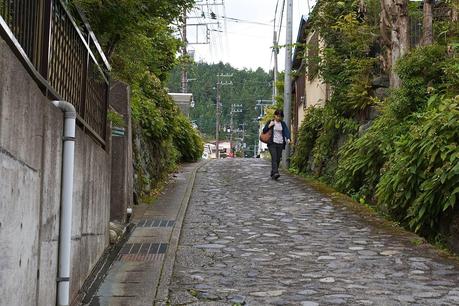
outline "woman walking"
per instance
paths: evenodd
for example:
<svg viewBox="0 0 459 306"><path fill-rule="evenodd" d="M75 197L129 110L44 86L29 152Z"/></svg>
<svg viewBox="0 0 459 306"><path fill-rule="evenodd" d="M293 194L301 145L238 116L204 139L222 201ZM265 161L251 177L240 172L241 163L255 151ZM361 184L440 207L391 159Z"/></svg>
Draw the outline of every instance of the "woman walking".
<svg viewBox="0 0 459 306"><path fill-rule="evenodd" d="M271 178L277 180L280 176L279 171L279 167L282 155L282 152L285 148L286 144L290 142L290 132L287 126L283 120L284 114L282 110L278 109L274 113L274 119L266 123L265 127L263 129L264 134L268 132L272 128L272 134L270 139L268 143L268 147L271 157L272 163Z"/></svg>

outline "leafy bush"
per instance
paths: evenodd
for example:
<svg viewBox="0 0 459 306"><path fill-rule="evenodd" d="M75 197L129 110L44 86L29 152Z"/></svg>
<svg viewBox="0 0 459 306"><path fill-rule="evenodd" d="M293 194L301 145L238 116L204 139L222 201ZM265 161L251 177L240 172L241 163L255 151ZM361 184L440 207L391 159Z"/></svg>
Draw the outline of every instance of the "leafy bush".
<svg viewBox="0 0 459 306"><path fill-rule="evenodd" d="M433 45L417 49L398 62L397 69L402 81L402 88L392 91L391 95L385 102L382 111L383 115L376 119L368 131L361 137L351 139L340 151L340 158L336 176L336 187L340 190L359 198L363 197L371 202L375 202L375 190L381 176L381 170L395 150L394 146L396 141L403 136L413 123L412 113L424 109L428 101L429 92L450 86L444 86L445 74L449 65L445 65L446 50L443 46Z"/></svg>
<svg viewBox="0 0 459 306"><path fill-rule="evenodd" d="M374 196L377 183L379 182L381 169L387 160L390 153L394 150L393 145L394 139L406 131L406 124L401 124L388 113L384 113L382 116L378 117L370 128L360 137L351 137L345 145L339 150L339 162L336 174L335 187L341 191L347 193L357 200L363 200L371 203L375 202Z"/></svg>
<svg viewBox="0 0 459 306"><path fill-rule="evenodd" d="M435 88L440 88L445 76L444 71L445 66L446 50L445 46L435 45L421 47L416 49L403 58L397 63L396 70L402 82L402 87L397 91L393 92L390 103L393 115L401 120L412 113L419 110L424 107L429 95L429 91Z"/></svg>
<svg viewBox="0 0 459 306"><path fill-rule="evenodd" d="M163 83L176 62L176 55L182 43L174 34L173 22L194 5L194 0L141 0L131 1L70 0L69 4L77 6L85 12L113 69L110 75L129 84L132 90L131 103L134 141L135 187L140 196L151 191L175 168L178 161L193 161L199 158L202 147L200 137L183 116L166 92ZM112 114L110 120L117 120Z"/></svg>
<svg viewBox="0 0 459 306"><path fill-rule="evenodd" d="M412 125L408 133L402 136L395 144L395 152L391 155L377 189L378 203L386 209L398 220L407 224L416 231L437 230L439 216L448 209L453 207L457 202L457 193L459 193L459 97L449 98L439 97L439 105L430 108L425 112L416 114Z"/></svg>
<svg viewBox="0 0 459 306"><path fill-rule="evenodd" d="M337 151L339 144L340 137L355 133L357 129L357 123L352 119L346 118L342 116L333 108L331 104L328 104L324 107L310 107L306 112L305 118L299 131L298 140L292 162L292 166L300 172L306 173L311 172L319 176L325 173L333 173L336 166L332 164L337 162ZM325 181L332 182L332 180L326 178Z"/></svg>
<svg viewBox="0 0 459 306"><path fill-rule="evenodd" d="M369 55L369 50L375 39L376 28L357 16L357 5L355 1L338 1L325 0L318 3L312 17L314 31L318 32L325 45L320 55L312 58L307 58L307 65L319 65L319 75L331 88L332 96L323 109L312 109L308 111L299 133L298 140L293 160L293 165L300 172L312 172L317 176L321 176L327 183L333 183L336 169L338 165L338 149L347 138L357 132L358 124L355 118L357 114L376 102L370 95L371 83L374 67L377 61L375 57Z"/></svg>
<svg viewBox="0 0 459 306"><path fill-rule="evenodd" d="M180 160L184 162L192 162L196 161L201 158L204 148L204 144L201 138L196 130L192 126L188 118L181 114L176 118L176 124L173 138L175 146L180 154Z"/></svg>
<svg viewBox="0 0 459 306"><path fill-rule="evenodd" d="M319 75L332 87L332 96L323 109L312 108L308 110L300 130L293 160L293 167L299 172L311 172L362 202L372 202L400 222L425 235L437 232L440 217L458 202L459 184L459 64L455 42L451 43L451 24L445 24L445 39L440 43L415 49L396 64L396 71L401 80L401 87L391 91L389 97L379 106L381 114L360 137L356 132L361 115L368 107L379 103L372 96L372 80L377 71L377 52L372 52L377 34L377 16L370 12L367 19L357 14L356 1L338 1L324 0L319 2L312 16L314 29L319 32L325 44L323 51L313 64L319 64ZM379 9L376 1L368 0L369 8L374 10Z"/></svg>
<svg viewBox="0 0 459 306"><path fill-rule="evenodd" d="M340 144L339 142L346 138L347 136L356 133L358 125L355 120L341 116L333 105L334 104L330 103L323 108L322 118L323 126L319 131L318 136L312 151L312 169L316 175L322 175L326 174L324 178L326 182L333 183L333 173L336 169L337 159L337 155Z"/></svg>
<svg viewBox="0 0 459 306"><path fill-rule="evenodd" d="M312 152L314 145L319 133L319 131L322 127L323 123L323 109L319 107L311 107L307 109L304 120L298 133L298 138L297 143L295 147L295 153L292 160L292 166L297 169L303 170L309 169L309 158Z"/></svg>
<svg viewBox="0 0 459 306"><path fill-rule="evenodd" d="M197 160L202 156L203 148L203 143L201 137L198 133L192 126L188 118L181 114L178 108L162 86L161 81L153 74L147 73L141 80L132 90L132 113L133 119L138 129L135 131L143 149L138 149L135 153L137 179L136 184L139 189L144 191L138 193L145 193L147 189L154 189L160 181L164 179L167 174L175 169L178 162L192 162Z"/></svg>

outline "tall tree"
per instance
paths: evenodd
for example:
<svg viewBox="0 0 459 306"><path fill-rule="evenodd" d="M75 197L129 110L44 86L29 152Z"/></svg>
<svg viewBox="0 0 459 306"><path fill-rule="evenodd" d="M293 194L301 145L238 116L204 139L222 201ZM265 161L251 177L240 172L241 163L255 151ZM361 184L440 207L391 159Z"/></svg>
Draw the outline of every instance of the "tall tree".
<svg viewBox="0 0 459 306"><path fill-rule="evenodd" d="M71 0L75 5L82 9L89 19L90 23L113 67L115 76L120 79L130 82L135 78L143 75L144 70L152 72L163 81L168 71L173 67L176 59L176 54L180 46L180 41L174 37L174 30L172 25L181 15L183 11L193 5L195 0Z"/></svg>
<svg viewBox="0 0 459 306"><path fill-rule="evenodd" d="M423 7L423 35L421 41L421 45L424 45L423 46L432 44L434 40L433 35L433 11L432 9L434 0L424 0Z"/></svg>
<svg viewBox="0 0 459 306"><path fill-rule="evenodd" d="M408 8L408 0L381 0L381 15L380 26L382 43L386 50L384 61L384 65L390 76L391 87L399 88L401 84L400 78L396 74L394 70L394 66L398 59L407 54L410 49L410 32Z"/></svg>

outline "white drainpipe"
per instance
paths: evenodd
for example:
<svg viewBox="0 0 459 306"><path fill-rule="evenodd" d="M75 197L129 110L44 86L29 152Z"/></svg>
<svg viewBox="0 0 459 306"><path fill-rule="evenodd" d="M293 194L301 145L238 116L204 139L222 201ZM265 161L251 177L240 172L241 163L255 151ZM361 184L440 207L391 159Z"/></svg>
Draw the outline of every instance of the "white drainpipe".
<svg viewBox="0 0 459 306"><path fill-rule="evenodd" d="M74 106L68 102L62 101L52 101L52 104L63 111L65 120L64 123L63 148L62 174L60 220L59 250L58 269L57 306L69 306L70 261L71 239L72 207L73 185L74 163L75 136L76 118L76 112Z"/></svg>

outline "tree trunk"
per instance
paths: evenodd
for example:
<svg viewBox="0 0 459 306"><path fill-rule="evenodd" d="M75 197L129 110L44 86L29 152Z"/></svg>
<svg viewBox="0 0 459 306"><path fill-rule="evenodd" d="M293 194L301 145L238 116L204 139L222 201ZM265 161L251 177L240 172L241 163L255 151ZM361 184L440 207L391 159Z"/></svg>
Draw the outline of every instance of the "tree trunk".
<svg viewBox="0 0 459 306"><path fill-rule="evenodd" d="M459 34L459 16L458 12L459 6L459 1L457 0L456 1L456 2L451 3L449 15L450 15L451 21L453 25L453 30L449 33L450 41L452 37L457 37ZM453 47L450 42L448 46L448 55L453 56L455 52Z"/></svg>
<svg viewBox="0 0 459 306"><path fill-rule="evenodd" d="M459 4L456 4L456 7L455 4L453 4L453 6L451 10L451 18L453 22L459 22L459 18L458 9Z"/></svg>
<svg viewBox="0 0 459 306"><path fill-rule="evenodd" d="M383 50L382 61L382 67L385 72L388 73L390 72L392 64L391 39L391 24L389 11L388 0L380 0L381 5L380 26L380 43Z"/></svg>
<svg viewBox="0 0 459 306"><path fill-rule="evenodd" d="M423 46L430 45L432 44L434 39L433 36L433 11L432 13L433 0L424 0L423 9L423 35L421 41L421 45Z"/></svg>
<svg viewBox="0 0 459 306"><path fill-rule="evenodd" d="M359 2L358 7L359 7L358 11L360 16L364 17L368 12L368 8L366 3L365 0L359 0Z"/></svg>
<svg viewBox="0 0 459 306"><path fill-rule="evenodd" d="M401 82L394 70L394 66L398 60L409 52L410 48L410 28L408 10L408 0L381 0L381 19L380 24L382 40L386 48L386 59L385 57L386 68L390 75L390 79L391 87L400 88Z"/></svg>
<svg viewBox="0 0 459 306"><path fill-rule="evenodd" d="M397 15L395 18L397 26L399 38L400 38L400 44L401 56L404 56L409 53L411 45L410 26L410 20L408 10L408 0L397 0L396 3L397 11Z"/></svg>

